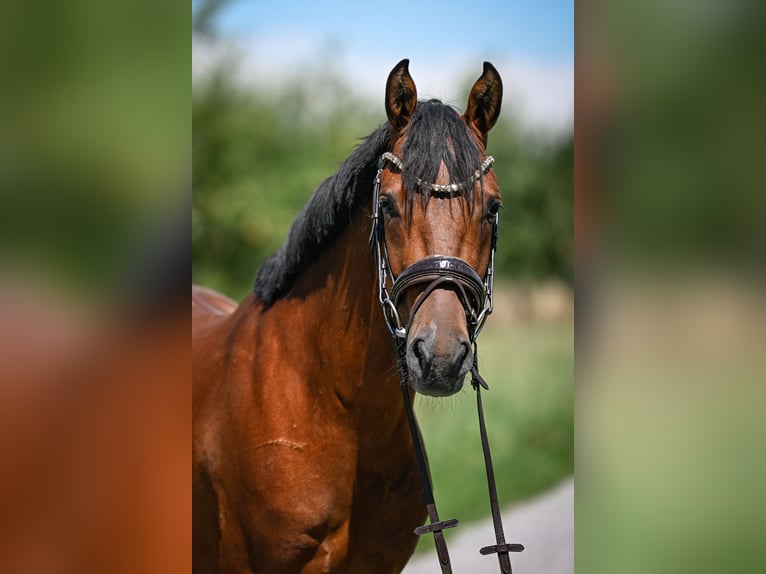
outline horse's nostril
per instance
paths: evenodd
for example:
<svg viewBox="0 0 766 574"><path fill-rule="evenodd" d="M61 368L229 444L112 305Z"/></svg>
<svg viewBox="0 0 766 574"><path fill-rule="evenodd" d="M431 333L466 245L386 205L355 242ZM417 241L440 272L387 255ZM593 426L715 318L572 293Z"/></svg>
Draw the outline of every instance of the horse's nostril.
<svg viewBox="0 0 766 574"><path fill-rule="evenodd" d="M454 361L451 366L453 374L457 377L466 372L471 367L468 363L470 351L470 345L465 342L461 342L457 351L454 356Z"/></svg>
<svg viewBox="0 0 766 574"><path fill-rule="evenodd" d="M421 373L424 379L427 377L430 366L430 356L426 348L425 342L421 339L418 339L413 346L413 352L418 361Z"/></svg>

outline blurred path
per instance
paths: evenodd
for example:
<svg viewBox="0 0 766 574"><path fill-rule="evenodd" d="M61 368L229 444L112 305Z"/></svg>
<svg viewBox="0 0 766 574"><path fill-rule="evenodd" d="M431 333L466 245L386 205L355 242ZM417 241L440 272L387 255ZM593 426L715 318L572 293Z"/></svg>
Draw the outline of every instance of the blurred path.
<svg viewBox="0 0 766 574"><path fill-rule="evenodd" d="M551 490L503 511L503 523L508 541L525 544L525 551L511 555L514 574L574 574L574 478L569 478ZM496 556L481 556L478 552L479 548L496 543L491 518L481 522L462 525L446 533L454 573L459 574L496 574L500 571ZM402 574L433 574L440 571L434 553L429 553L412 559Z"/></svg>

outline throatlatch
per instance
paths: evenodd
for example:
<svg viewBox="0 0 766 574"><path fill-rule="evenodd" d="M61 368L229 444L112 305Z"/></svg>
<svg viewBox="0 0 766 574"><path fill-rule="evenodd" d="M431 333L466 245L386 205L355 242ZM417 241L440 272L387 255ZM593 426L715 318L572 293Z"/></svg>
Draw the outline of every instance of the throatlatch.
<svg viewBox="0 0 766 574"><path fill-rule="evenodd" d="M469 263L456 257L446 256L429 257L415 263L406 269L396 278L391 271L385 240L384 225L379 206L380 176L387 161L401 171L404 163L392 153L386 151L381 158L374 184L373 203L373 223L370 239L376 258L379 302L392 338L402 394L415 452L429 519L429 523L413 530L418 535L432 533L442 573L451 574L452 568L443 530L457 526L458 519L440 520L435 501L422 436L414 412L408 384L409 374L406 359L406 337L415 314L429 295L446 284L454 288L465 310L469 333L474 349L471 383L476 393L479 424L496 544L480 548L481 555L497 554L501 573L512 574L510 553L524 551L524 545L506 542L502 522L480 390L488 390L489 386L480 374L478 369L476 340L487 318L493 309L494 258L497 242L498 215L494 215L489 266L483 281ZM451 194L450 197L460 195L466 187L482 177L495 160L488 155L476 172L474 181L447 185L420 183L433 194ZM410 310L408 325L402 325L398 311L399 300L405 291L412 286L426 284Z"/></svg>

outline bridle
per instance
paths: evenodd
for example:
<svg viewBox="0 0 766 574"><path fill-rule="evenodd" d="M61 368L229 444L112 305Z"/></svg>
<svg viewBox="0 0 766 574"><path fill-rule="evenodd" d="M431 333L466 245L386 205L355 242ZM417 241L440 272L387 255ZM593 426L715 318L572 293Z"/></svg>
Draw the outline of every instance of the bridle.
<svg viewBox="0 0 766 574"><path fill-rule="evenodd" d="M370 239L376 260L379 302L394 345L401 390L414 447L429 519L429 523L414 529L416 535L433 534L442 574L452 574L452 569L443 530L457 526L458 519L440 520L436 506L421 433L414 412L408 385L409 375L406 359L406 339L414 318L426 298L437 289L451 288L456 292L465 312L470 339L474 349L471 382L476 393L479 423L496 544L479 549L482 555L497 554L501 571L505 574L512 574L509 552L520 552L524 550L523 545L506 543L500 512L481 398L481 389L489 390L489 386L478 372L476 340L493 308L494 261L497 242L498 214L493 215L491 245L487 272L483 280L469 263L457 257L440 255L427 257L412 264L395 277L391 270L385 238L385 226L380 204L381 175L388 162L401 171L404 165L401 159L389 151L381 155L374 183L372 211L373 219ZM495 160L487 155L471 181L445 185L418 181L419 188L432 196L446 198L458 197L470 186L481 180ZM415 285L425 285L410 309L408 321L403 325L398 310L401 299L405 292Z"/></svg>
<svg viewBox="0 0 766 574"><path fill-rule="evenodd" d="M491 247L487 272L483 281L469 263L459 258L451 256L431 256L416 262L407 268L397 277L391 270L385 238L385 227L380 205L380 177L387 161L401 170L404 164L398 157L386 151L381 157L374 182L373 201L373 221L370 239L375 254L378 282L378 297L388 329L393 337L406 339L412 319L422 303L430 293L438 287L444 288L447 284L454 287L464 307L472 343L476 340L487 318L493 311L494 259L497 240L498 214L493 215ZM444 185L418 183L435 197L456 197L462 194L468 185L473 185L491 166L494 161L493 156L487 156L475 174L475 179L470 182ZM411 287L419 284L429 284L410 309L408 325L403 325L398 310L402 295ZM390 277L391 281L390 291L388 285Z"/></svg>

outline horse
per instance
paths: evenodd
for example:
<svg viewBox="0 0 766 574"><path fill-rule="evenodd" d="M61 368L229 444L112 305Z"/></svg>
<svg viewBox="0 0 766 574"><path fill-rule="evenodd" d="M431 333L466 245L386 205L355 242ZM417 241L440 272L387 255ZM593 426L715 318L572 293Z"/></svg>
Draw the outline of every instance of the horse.
<svg viewBox="0 0 766 574"><path fill-rule="evenodd" d="M192 285L193 566L194 572L281 573L393 573L402 571L418 541L413 531L427 515L398 378L391 333L403 334L402 352L409 374L409 395L449 396L459 391L474 358L464 291L449 280L428 288L414 280L381 310L381 293L388 293L388 283L416 263L437 256L468 266L483 278L489 272L501 195L486 152L487 134L499 118L503 81L488 61L471 89L464 114L438 100L420 100L405 59L391 70L384 89L387 120L361 142L335 173L321 184L295 220L285 244L258 270L253 291L238 305L224 295ZM380 279L379 260L367 245L377 226L385 234L384 259L389 275Z"/></svg>

